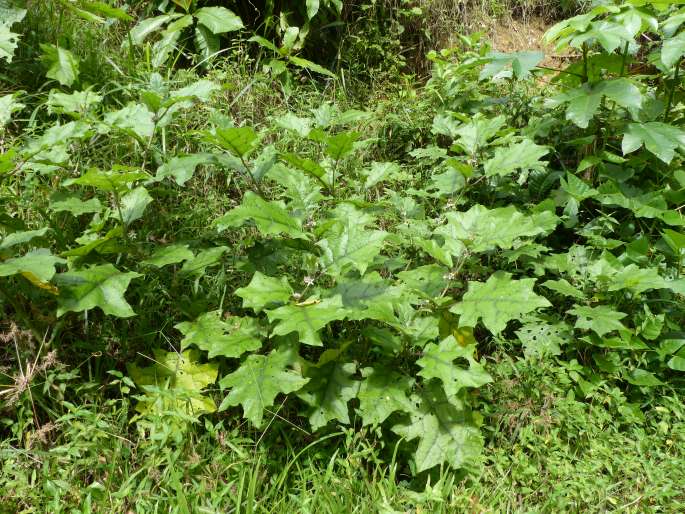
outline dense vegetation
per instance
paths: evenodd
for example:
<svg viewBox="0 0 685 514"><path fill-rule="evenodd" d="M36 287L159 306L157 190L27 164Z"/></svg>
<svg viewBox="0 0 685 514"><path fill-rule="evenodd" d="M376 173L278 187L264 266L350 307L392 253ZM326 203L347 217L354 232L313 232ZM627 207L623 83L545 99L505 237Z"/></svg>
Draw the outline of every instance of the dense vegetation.
<svg viewBox="0 0 685 514"><path fill-rule="evenodd" d="M685 100L681 70L685 49L685 8L640 0L554 7L517 4L506 9L557 18L544 40L554 60L537 51L495 52L482 34L460 35L449 49L434 49L439 3L251 2L59 0L23 3L0 0L0 478L0 512L544 512L577 511L682 512L685 507L685 213ZM491 4L481 13L501 15L502 4Z"/></svg>

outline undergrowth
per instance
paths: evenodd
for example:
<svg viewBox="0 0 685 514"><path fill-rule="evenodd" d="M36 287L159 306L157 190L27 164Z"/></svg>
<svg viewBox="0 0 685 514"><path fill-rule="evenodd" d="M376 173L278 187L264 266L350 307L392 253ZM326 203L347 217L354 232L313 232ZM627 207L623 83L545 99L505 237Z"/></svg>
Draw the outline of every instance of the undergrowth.
<svg viewBox="0 0 685 514"><path fill-rule="evenodd" d="M406 74L392 84L384 81L408 63L396 46L406 51L396 17L386 27L373 22L389 5L370 5L364 21L377 30L340 38L335 62L310 60L316 22L349 12L335 2L305 2L306 8L255 29L226 7L191 0L137 5L130 9L86 1L48 3L33 11L0 2L0 61L7 92L0 97L0 391L2 424L0 502L2 512L606 512L679 512L683 509L685 331L683 260L685 255L682 104L683 9L635 2L600 5L551 27L545 42L567 56L562 70L543 66L541 52L494 53L482 35L460 36L454 48L427 52L432 74L424 83ZM417 6L403 3L400 16L418 23L427 16ZM361 61L364 41L378 42Z"/></svg>

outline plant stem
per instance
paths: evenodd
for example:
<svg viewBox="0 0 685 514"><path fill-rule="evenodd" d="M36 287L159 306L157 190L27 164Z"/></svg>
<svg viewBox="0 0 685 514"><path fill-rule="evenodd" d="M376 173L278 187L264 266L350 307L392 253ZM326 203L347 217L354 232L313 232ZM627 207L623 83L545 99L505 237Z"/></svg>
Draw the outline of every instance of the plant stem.
<svg viewBox="0 0 685 514"><path fill-rule="evenodd" d="M664 122L668 122L675 92L679 78L680 66L682 58L677 61L672 85L667 102L667 104L664 115Z"/></svg>

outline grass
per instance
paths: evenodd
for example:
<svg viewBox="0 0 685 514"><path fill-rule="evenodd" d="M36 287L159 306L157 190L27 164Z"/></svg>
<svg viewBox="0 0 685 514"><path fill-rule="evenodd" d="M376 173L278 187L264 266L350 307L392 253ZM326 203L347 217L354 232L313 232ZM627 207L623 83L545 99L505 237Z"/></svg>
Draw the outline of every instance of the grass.
<svg viewBox="0 0 685 514"><path fill-rule="evenodd" d="M656 403L638 423L620 414L626 401L618 390L600 390L591 402L576 401L568 392L573 390L569 370L551 363L519 361L503 356L491 366L495 381L480 392L485 414L486 449L480 471L468 479L455 474L437 472L412 479L393 455L395 448L384 448L373 432L353 429L333 432L317 439L275 416L264 432L253 431L226 414L189 422L177 413L131 426L132 405L127 383L113 374L107 384L90 382L56 367L43 372L51 387L62 391L64 400L54 402L62 410L52 423L39 427L24 419L23 428L1 442L0 512L256 512L367 513L418 512L433 513L482 512L681 512L685 506L685 414L683 397L674 392L649 401ZM30 405L17 405L18 420L2 419L6 425L32 416Z"/></svg>
<svg viewBox="0 0 685 514"><path fill-rule="evenodd" d="M204 311L206 305L219 305L227 284L220 274L189 292L187 284L177 284L173 296L152 278L146 280L144 293L155 299L156 311L140 314L136 334L115 334L106 321L92 329L86 342L64 328L69 348L61 348L57 357L33 362L39 351L29 335L15 334L23 346L16 353L10 336L1 342L0 361L30 378L27 383L17 380L0 413L0 513L174 512L297 513L612 512L684 512L685 504L685 399L681 391L669 390L657 396L645 390L627 397L625 391L600 383L587 399L579 394L572 363L517 359L496 348L488 366L494 382L479 391L485 449L481 465L472 476L440 470L413 478L406 459L361 423L348 430L334 430L317 439L276 411L263 431L256 431L240 421L234 411L194 419L174 409L133 423L137 391L121 370L142 351L156 345L168 347L165 330L156 323L165 313ZM256 79L252 59L237 45L228 64L209 73L225 87L214 106L235 120L257 126L282 112L303 112L326 101L335 101L342 109L358 105L352 89L320 90L306 83L288 92L269 80ZM210 174L193 181L173 202L176 216L149 214L154 233L138 232L141 239L161 233L173 240L203 239L208 221L227 209L236 195L226 177ZM398 159L413 137L419 140L411 84L374 84L365 104L378 106L383 124L365 128L383 139L378 158ZM167 127L168 154L194 151L197 142L178 134L205 125L209 110L196 109ZM117 90L122 76L107 60L90 60L86 43L78 43L84 63L84 79ZM93 42L93 58L113 53L107 31L84 32L86 40ZM100 163L121 162L126 149L96 146L83 152L100 152ZM27 21L35 27L59 15L46 4ZM127 65L125 77L145 77L145 62ZM434 2L436 20L452 13L444 2ZM33 75L21 75L11 87L30 87ZM172 77L181 84L196 77L186 70ZM28 210L33 199L29 194L21 205Z"/></svg>

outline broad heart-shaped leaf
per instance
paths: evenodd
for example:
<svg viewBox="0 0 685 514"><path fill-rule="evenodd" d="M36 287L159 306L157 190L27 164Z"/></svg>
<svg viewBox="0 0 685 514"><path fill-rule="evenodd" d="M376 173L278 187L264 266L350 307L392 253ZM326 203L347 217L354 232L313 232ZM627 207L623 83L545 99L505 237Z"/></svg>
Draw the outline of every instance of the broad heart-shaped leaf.
<svg viewBox="0 0 685 514"><path fill-rule="evenodd" d="M185 336L181 343L181 347L185 349L190 345L194 345L201 350L207 351L209 359L219 356L231 358L236 358L248 351L258 350L262 345L258 323L255 318L231 318L227 321L221 320L221 311L212 311L201 315L194 321L180 323L174 326Z"/></svg>
<svg viewBox="0 0 685 514"><path fill-rule="evenodd" d="M213 400L201 394L201 390L215 382L218 374L218 363L198 364L199 354L198 350L187 350L180 354L174 351L168 352L161 350L154 350L154 365L147 367L141 368L134 364L127 365L127 371L137 386L151 393L150 387L163 388L179 394L172 407L186 413L196 415L216 411L216 406ZM153 395L148 401L147 397L140 401L136 408L140 412L144 413L154 409L166 410L163 402L160 406Z"/></svg>
<svg viewBox="0 0 685 514"><path fill-rule="evenodd" d="M242 127L217 128L214 134L206 133L206 138L213 143L230 152L235 156L241 158L245 158L256 148L258 141L258 137L254 129L248 126Z"/></svg>
<svg viewBox="0 0 685 514"><path fill-rule="evenodd" d="M610 291L615 291L627 289L636 294L652 289L659 289L668 288L668 282L660 276L656 268L640 268L634 264L630 264L611 277L608 289Z"/></svg>
<svg viewBox="0 0 685 514"><path fill-rule="evenodd" d="M214 34L219 34L238 30L244 27L241 18L230 10L223 7L203 7L194 12L193 14L200 24L203 25Z"/></svg>
<svg viewBox="0 0 685 514"><path fill-rule="evenodd" d="M267 355L249 355L236 371L224 377L220 382L221 388L232 388L220 407L221 411L230 406L241 404L244 412L244 417L248 419L257 427L261 427L265 410L272 406L277 395L281 393L286 394L299 390L309 381L298 373L288 368L296 363L298 359L296 351L290 347L284 347L274 350Z"/></svg>
<svg viewBox="0 0 685 514"><path fill-rule="evenodd" d="M310 381L296 394L311 407L308 416L312 430L318 430L332 420L337 420L346 424L350 423L348 408L348 402L356 397L359 387L359 382L350 378L356 371L356 365L352 362L339 362L341 350L333 349L324 352L321 356L319 362L315 365L306 366L304 375Z"/></svg>
<svg viewBox="0 0 685 514"><path fill-rule="evenodd" d="M412 409L407 422L394 426L392 430L409 441L419 438L418 447L413 455L417 473L445 463L454 468L472 468L478 462L482 447L482 440L480 432L474 423L470 413L451 403L437 383L426 384L422 391L411 396Z"/></svg>
<svg viewBox="0 0 685 514"><path fill-rule="evenodd" d="M605 96L620 106L629 109L640 109L643 99L640 91L627 77L604 81L596 85L585 84L577 88L553 97L546 102L546 106L551 107L567 104L565 118L582 128L587 128L591 119L595 116L600 106L602 98Z"/></svg>
<svg viewBox="0 0 685 514"><path fill-rule="evenodd" d="M117 111L107 113L104 117L105 123L128 134L137 136L141 139L146 140L153 136L155 128L154 114L145 105L133 102L131 102Z"/></svg>
<svg viewBox="0 0 685 514"><path fill-rule="evenodd" d="M284 203L280 201L266 201L253 192L247 191L243 197L241 204L213 222L220 232L231 227L241 226L248 220L253 220L258 230L264 235L277 235L284 233L295 238L308 239L307 235L302 231L302 223L300 219L294 217L287 211Z"/></svg>
<svg viewBox="0 0 685 514"><path fill-rule="evenodd" d="M601 305L596 307L582 306L577 305L568 311L569 313L577 316L575 328L592 330L602 337L606 334L615 330L621 330L626 327L619 321L627 316L625 313L614 310L611 306Z"/></svg>
<svg viewBox="0 0 685 514"><path fill-rule="evenodd" d="M142 217L146 207L153 201L146 188L142 186L139 186L125 195L121 199L121 214L124 225L128 225L134 221Z"/></svg>
<svg viewBox="0 0 685 514"><path fill-rule="evenodd" d="M318 331L325 327L331 321L344 319L347 313L339 296L333 298L293 305L286 305L273 310L266 311L270 322L280 321L273 330L273 335L286 335L293 332L298 332L300 342L313 346L323 346Z"/></svg>
<svg viewBox="0 0 685 514"><path fill-rule="evenodd" d="M366 230L358 221L363 218L364 214L352 209L337 216L335 222L325 231L323 239L316 243L322 250L320 261L326 273L335 276L340 276L350 268L356 269L363 275L368 267L379 253L387 236L387 232L376 230Z"/></svg>
<svg viewBox="0 0 685 514"><path fill-rule="evenodd" d="M435 230L435 234L441 236L445 239L446 247L453 250L457 256L464 245L473 252L481 252L493 249L498 247L504 249L511 248L518 239L526 237L532 237L550 232L555 228L559 220L554 214L548 211L528 216L521 213L512 205L505 207L490 210L478 203L465 212L450 212L446 214L447 224L439 227Z"/></svg>
<svg viewBox="0 0 685 514"><path fill-rule="evenodd" d="M544 168L547 164L538 160L550 151L547 147L537 145L531 139L525 139L518 143L514 143L505 148L501 147L496 149L494 157L489 160L485 163L484 169L486 176L495 176L493 175L505 176L510 174L517 170L525 171Z"/></svg>
<svg viewBox="0 0 685 514"><path fill-rule="evenodd" d="M475 155L478 150L487 145L489 140L495 136L505 123L505 118L503 115L492 118L485 118L478 114L469 122L462 125L453 131L457 139L456 143L466 151L470 155Z"/></svg>
<svg viewBox="0 0 685 514"><path fill-rule="evenodd" d="M131 280L142 275L134 272L121 272L110 264L94 266L80 271L71 271L55 275L55 281L60 289L57 313L58 318L69 311L80 312L98 307L106 314L121 317L130 317L136 315L124 298L124 294Z"/></svg>
<svg viewBox="0 0 685 514"><path fill-rule="evenodd" d="M179 186L183 186L186 182L192 178L197 166L212 163L215 161L213 154L203 153L201 154L194 154L190 155L173 157L170 161L160 166L157 170L156 179L160 180L171 175Z"/></svg>
<svg viewBox="0 0 685 514"><path fill-rule="evenodd" d="M427 379L436 378L442 380L444 391L448 397L456 396L462 388L477 388L492 381L491 377L485 370L481 364L477 362L473 356L475 352L475 345L461 346L452 335L441 341L439 345L431 343L424 348L423 357L416 362L422 368L418 374ZM464 359L468 364L468 369L454 363L455 359Z"/></svg>
<svg viewBox="0 0 685 514"><path fill-rule="evenodd" d="M624 155L637 150L644 144L645 148L665 163L669 164L674 157L676 149L685 150L685 131L672 125L659 122L648 122L644 123L630 123L622 141L622 151Z"/></svg>
<svg viewBox="0 0 685 514"><path fill-rule="evenodd" d="M334 160L339 160L344 157L352 151L354 147L354 143L359 137L359 133L355 132L347 133L348 132L343 132L326 138L326 154Z"/></svg>
<svg viewBox="0 0 685 514"><path fill-rule="evenodd" d="M362 370L363 379L360 385L358 394L359 404L357 412L361 417L364 425L380 425L394 412L398 411L411 413L413 409L412 405L407 395L413 386L414 380L409 377L390 370L369 367Z"/></svg>
<svg viewBox="0 0 685 514"><path fill-rule="evenodd" d="M30 274L34 276L41 282L47 282L52 279L55 273L55 265L66 263L64 259L51 255L50 251L46 249L35 249L20 257L17 257L0 262L0 277L10 276L17 274Z"/></svg>
<svg viewBox="0 0 685 514"><path fill-rule="evenodd" d="M142 263L160 268L170 264L176 264L194 258L194 254L189 248L187 244L171 244L171 245L160 247L154 252L152 256L142 262Z"/></svg>
<svg viewBox="0 0 685 514"><path fill-rule="evenodd" d="M243 299L243 308L252 308L255 312L259 312L265 308L286 304L293 294L293 291L288 282L287 277L283 276L279 278L268 277L257 270L248 285L242 288L236 289L235 294Z"/></svg>
<svg viewBox="0 0 685 514"><path fill-rule="evenodd" d="M41 60L47 69L46 76L58 81L62 86L70 86L78 79L79 73L78 59L70 51L55 45L49 44L41 44L40 46L43 53Z"/></svg>
<svg viewBox="0 0 685 514"><path fill-rule="evenodd" d="M506 326L508 321L518 319L524 314L535 311L536 309L551 306L550 302L533 292L535 278L512 280L511 274L501 271L496 271L485 283L479 282L469 282L469 286L460 303L452 307L449 311L461 315L460 320L461 325L474 327L480 317L484 325L495 334L499 334Z"/></svg>

